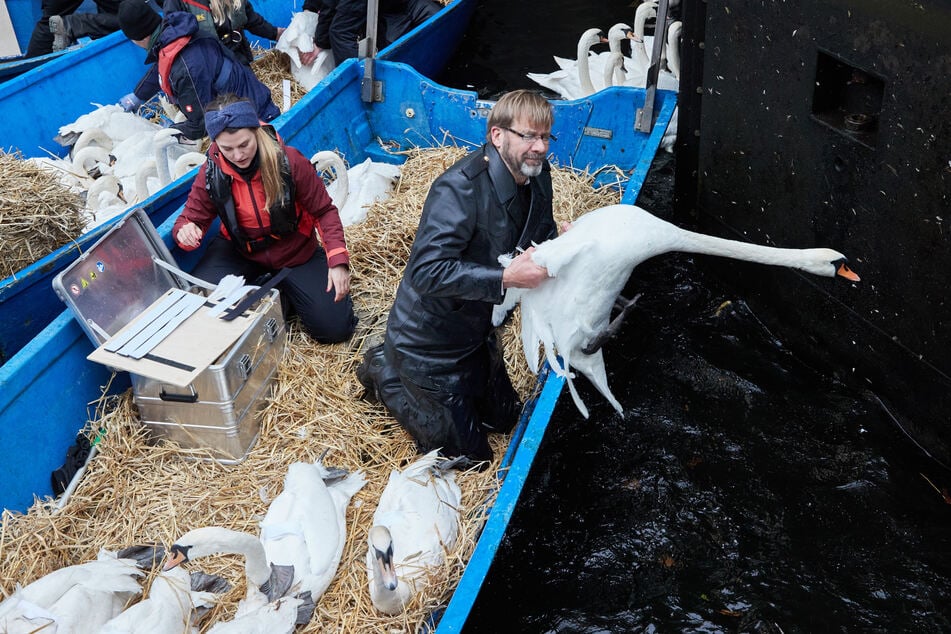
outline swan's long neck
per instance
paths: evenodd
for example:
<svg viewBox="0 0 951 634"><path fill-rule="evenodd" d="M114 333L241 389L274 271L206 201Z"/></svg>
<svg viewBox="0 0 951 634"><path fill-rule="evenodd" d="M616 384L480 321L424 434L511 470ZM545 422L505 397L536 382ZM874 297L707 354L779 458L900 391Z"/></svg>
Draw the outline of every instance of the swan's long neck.
<svg viewBox="0 0 951 634"><path fill-rule="evenodd" d="M256 589L270 580L270 568L263 545L256 536L241 532L217 527L207 527L203 529L198 529L189 534L193 547L189 557L193 559L214 554L239 554L245 557L245 569L249 581ZM188 542L184 539L180 543L184 544Z"/></svg>
<svg viewBox="0 0 951 634"><path fill-rule="evenodd" d="M378 610L386 614L394 615L400 613L411 597L411 591L408 585L398 578L393 558L393 545L391 533L386 526L376 524L370 528L368 536L368 558L372 571L372 578L370 584L370 591L373 604Z"/></svg>
<svg viewBox="0 0 951 634"><path fill-rule="evenodd" d="M671 24L668 30L667 43L667 56L668 66L672 74L679 79L680 77L680 35L682 31L682 23L678 21Z"/></svg>
<svg viewBox="0 0 951 634"><path fill-rule="evenodd" d="M143 200L149 196L148 180L150 176L158 176L157 164L153 159L149 159L141 164L136 172L135 179L135 194L137 202Z"/></svg>
<svg viewBox="0 0 951 634"><path fill-rule="evenodd" d="M726 257L761 264L801 268L811 250L772 247L732 240L696 233L681 229L680 240L681 244L676 250L694 253Z"/></svg>
<svg viewBox="0 0 951 634"><path fill-rule="evenodd" d="M585 97L586 96L593 94L595 89L591 80L589 62L589 52L591 44L586 39L579 42L577 53L578 72L580 85Z"/></svg>
<svg viewBox="0 0 951 634"><path fill-rule="evenodd" d="M632 48L633 55L645 69L649 66L650 60L646 52L646 48L644 42L645 28L647 19L656 15L656 3L646 2L638 6L635 14L634 29L634 34Z"/></svg>
<svg viewBox="0 0 951 634"><path fill-rule="evenodd" d="M156 133L153 140L153 148L154 158L161 187L164 187L172 181L172 177L168 153L170 144L176 143L174 137L168 135L167 130L175 130L170 128Z"/></svg>

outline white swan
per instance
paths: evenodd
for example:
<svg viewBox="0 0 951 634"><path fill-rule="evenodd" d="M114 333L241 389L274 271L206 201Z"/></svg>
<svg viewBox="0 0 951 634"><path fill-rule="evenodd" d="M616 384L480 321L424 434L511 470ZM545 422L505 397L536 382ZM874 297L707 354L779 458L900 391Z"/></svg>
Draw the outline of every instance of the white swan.
<svg viewBox="0 0 951 634"><path fill-rule="evenodd" d="M628 67L629 72L639 73L638 71L645 73L650 64L650 57L646 51L646 45L652 42L652 38L644 36L647 19L656 18L656 10L658 3L653 0L647 0L638 6L635 11L634 32L632 46L632 58L633 68Z"/></svg>
<svg viewBox="0 0 951 634"><path fill-rule="evenodd" d="M309 596L285 596L292 592L298 592L292 585L296 574L292 566L269 564L264 545L260 539L247 533L214 526L195 529L184 534L170 548L165 570L171 569L187 561L215 554L239 554L244 556L248 590L245 598L239 602L235 620L242 616L253 622L255 612L264 611L258 616L267 620L277 617L265 613L276 612L284 614L286 610L278 610L278 602L292 602L296 613L295 622L301 624L309 621L314 611L314 603ZM233 625L237 629L231 631L241 631L239 625ZM293 631L292 627L285 632ZM270 630L276 633L280 630Z"/></svg>
<svg viewBox="0 0 951 634"><path fill-rule="evenodd" d="M269 565L262 542L255 536L250 534L221 527L210 526L191 530L181 536L168 550L169 554L164 567L166 571L172 569L185 562L217 554L241 554L245 559L245 571L248 587L246 599L257 604L263 598L265 603L283 595L282 590L288 589L294 572L285 568Z"/></svg>
<svg viewBox="0 0 951 634"><path fill-rule="evenodd" d="M250 611L237 615L231 621L215 623L206 634L247 634L256 633L279 634L289 634L296 630L299 610L302 603L301 599L290 597L283 597Z"/></svg>
<svg viewBox="0 0 951 634"><path fill-rule="evenodd" d="M566 99L573 99L582 98L593 94L596 90L592 82L589 60L589 51L593 45L604 41L603 32L599 29L593 28L585 31L579 40L577 47L576 67L569 69L562 68L551 73L528 73L527 77L544 87L556 92Z"/></svg>
<svg viewBox="0 0 951 634"><path fill-rule="evenodd" d="M538 351L540 342L550 366L560 375L566 377L574 402L583 416L588 417L588 411L572 383L572 368L583 373L620 414L624 410L608 388L601 348L588 355L582 351L609 325L611 310L634 268L646 259L673 251L715 255L764 264L792 267L817 275L831 277L839 275L853 281L860 280L846 265L846 256L836 251L825 248L799 249L777 248L724 239L684 230L633 205L611 205L584 214L561 236L538 245L532 260L547 269L551 277L535 289L508 291L502 304L495 307L493 320L497 325L516 302L521 301L521 334L528 367L537 372L539 365Z"/></svg>
<svg viewBox="0 0 951 634"><path fill-rule="evenodd" d="M273 565L292 566L294 573L293 586L298 593L310 593L311 600L316 603L330 584L336 573L346 540L346 511L351 499L367 482L362 472L357 471L328 484L324 481L332 479L330 472L319 459L316 463L296 462L289 466L282 493L272 501L261 524L261 538L268 562Z"/></svg>
<svg viewBox="0 0 951 634"><path fill-rule="evenodd" d="M120 180L113 174L106 174L93 181L86 193L86 207L95 214L95 224L100 224L105 220L123 211L128 206L128 202L123 193L123 186Z"/></svg>
<svg viewBox="0 0 951 634"><path fill-rule="evenodd" d="M77 153L88 147L96 147L101 148L107 151L111 150L115 144L112 138L108 136L105 131L100 128L88 128L80 134L70 150L70 154L75 157Z"/></svg>
<svg viewBox="0 0 951 634"><path fill-rule="evenodd" d="M159 190L162 186L158 173L157 162L153 159L141 162L135 175L135 180L134 195L131 200L135 202L140 202Z"/></svg>
<svg viewBox="0 0 951 634"><path fill-rule="evenodd" d="M321 50L315 60L307 66L302 65L300 59L300 52L309 53L315 49L314 37L319 15L308 10L293 14L290 23L277 42L275 47L289 56L291 63L291 72L295 79L308 92L333 70L335 63L332 51L328 50Z"/></svg>
<svg viewBox="0 0 951 634"><path fill-rule="evenodd" d="M421 457L402 471L393 470L373 517L373 524L368 535L367 567L371 599L377 609L386 614L399 614L429 582L430 576L445 560L446 553L452 551L457 541L461 495L452 470L439 467L446 462L434 451Z"/></svg>
<svg viewBox="0 0 951 634"><path fill-rule="evenodd" d="M612 26L608 33L609 51L599 58L598 64L601 68L602 82L603 87L623 84L625 80L625 57L621 50L621 42L625 39L633 39L633 29L624 23L619 23Z"/></svg>
<svg viewBox="0 0 951 634"><path fill-rule="evenodd" d="M103 132L116 144L129 137L139 132L160 129L158 125L134 113L124 111L121 106L112 104L103 106L97 106L94 110L79 117L73 122L60 127L56 139L62 146L70 146L75 144L82 133L88 129L97 128Z"/></svg>
<svg viewBox="0 0 951 634"><path fill-rule="evenodd" d="M633 54L632 58L623 58L625 74L622 85L645 88L650 61L645 49L645 44L652 43L652 38L644 35L644 23L647 17L655 15L656 2L646 2L638 6L633 36L632 50ZM666 43L662 50L661 67L665 60L671 70L660 69L657 78L657 85L659 89L679 92L680 54L680 36L682 29L682 23L678 21L671 24L667 32ZM673 152L677 134L679 107L675 107L668 126L661 140L660 147L668 152Z"/></svg>
<svg viewBox="0 0 951 634"><path fill-rule="evenodd" d="M363 163L348 169L343 160L335 151L319 151L311 157L311 161L318 173L334 175L334 179L326 188L337 208L343 225L348 226L362 222L366 217L368 207L377 201L386 198L395 186L400 174L399 166L367 159Z"/></svg>
<svg viewBox="0 0 951 634"><path fill-rule="evenodd" d="M197 633L196 621L198 617L197 608L211 608L217 600L215 593L202 591L192 591L190 574L180 568L176 568L158 574L152 581L148 597L128 608L102 626L99 634L170 634Z"/></svg>
<svg viewBox="0 0 951 634"><path fill-rule="evenodd" d="M85 178L95 178L94 174L99 175L107 172L115 165L115 157L110 154L105 148L94 145L88 145L75 152L72 158L72 173L81 175Z"/></svg>
<svg viewBox="0 0 951 634"><path fill-rule="evenodd" d="M680 76L680 54L682 29L683 25L681 21L675 21L668 27L667 38L667 61L669 70L673 76L679 80Z"/></svg>
<svg viewBox="0 0 951 634"><path fill-rule="evenodd" d="M11 596L0 603L0 632L12 632L56 631L77 634L100 632L102 625L120 613L130 599L142 592L137 578L144 574L132 559L119 558L113 553L102 550L96 560L58 569L24 587L18 587Z"/></svg>
<svg viewBox="0 0 951 634"><path fill-rule="evenodd" d="M190 151L181 155L175 161L172 170L172 179L177 180L189 172L196 167L203 165L207 159L207 154L194 151Z"/></svg>

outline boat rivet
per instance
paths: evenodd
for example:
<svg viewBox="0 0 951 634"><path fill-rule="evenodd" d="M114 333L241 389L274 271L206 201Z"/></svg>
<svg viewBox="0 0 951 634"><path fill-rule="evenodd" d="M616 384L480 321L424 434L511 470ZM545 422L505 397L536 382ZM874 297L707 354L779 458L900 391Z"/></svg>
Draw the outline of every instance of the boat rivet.
<svg viewBox="0 0 951 634"><path fill-rule="evenodd" d="M415 110L412 108L407 108L405 112L406 117L409 118L414 118L415 116Z"/></svg>

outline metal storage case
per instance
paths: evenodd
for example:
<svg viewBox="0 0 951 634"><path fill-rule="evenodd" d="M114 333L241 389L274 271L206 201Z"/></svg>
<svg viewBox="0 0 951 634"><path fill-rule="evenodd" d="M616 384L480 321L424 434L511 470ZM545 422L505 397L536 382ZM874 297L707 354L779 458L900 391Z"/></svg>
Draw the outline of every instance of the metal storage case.
<svg viewBox="0 0 951 634"><path fill-rule="evenodd" d="M184 388L132 372L133 398L143 423L156 439L163 438L176 442L184 449L199 450L195 454L225 463L236 463L243 459L256 441L260 426L259 414L272 390L286 339L279 292L273 289L254 306L254 319L238 340ZM190 289L183 273L177 274L171 254L142 210L136 209L114 227L74 263L54 278L54 289L71 310L95 345L103 344L171 288ZM156 264L156 259L171 265L171 270Z"/></svg>

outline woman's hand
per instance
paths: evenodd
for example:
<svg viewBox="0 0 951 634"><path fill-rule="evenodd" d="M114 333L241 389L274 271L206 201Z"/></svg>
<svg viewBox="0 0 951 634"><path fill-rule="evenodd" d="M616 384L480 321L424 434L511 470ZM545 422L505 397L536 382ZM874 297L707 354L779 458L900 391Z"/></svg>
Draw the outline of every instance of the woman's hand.
<svg viewBox="0 0 951 634"><path fill-rule="evenodd" d="M325 292L330 292L333 288L335 292L334 302L338 302L344 299L348 295L350 288L350 274L348 266L344 265L339 265L329 269L328 274L328 284Z"/></svg>
<svg viewBox="0 0 951 634"><path fill-rule="evenodd" d="M189 250L195 249L200 245L203 233L199 226L193 222L188 222L181 227L175 237L177 243L182 247Z"/></svg>

